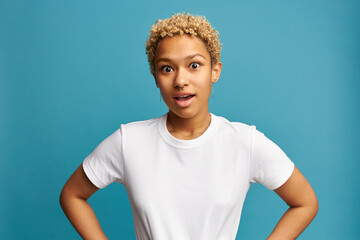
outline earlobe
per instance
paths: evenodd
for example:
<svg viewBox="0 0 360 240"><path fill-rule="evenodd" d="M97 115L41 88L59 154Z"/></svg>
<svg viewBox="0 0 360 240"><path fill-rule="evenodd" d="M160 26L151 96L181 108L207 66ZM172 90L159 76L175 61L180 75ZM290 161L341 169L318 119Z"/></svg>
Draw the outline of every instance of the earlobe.
<svg viewBox="0 0 360 240"><path fill-rule="evenodd" d="M213 65L212 70L212 82L215 83L217 82L220 76L221 71L222 67L222 63L221 62L217 62L217 63Z"/></svg>

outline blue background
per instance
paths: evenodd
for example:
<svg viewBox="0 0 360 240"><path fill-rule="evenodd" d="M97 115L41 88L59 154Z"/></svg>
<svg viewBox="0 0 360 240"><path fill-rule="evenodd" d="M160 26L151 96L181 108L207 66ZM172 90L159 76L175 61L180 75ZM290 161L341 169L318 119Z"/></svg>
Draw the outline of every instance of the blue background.
<svg viewBox="0 0 360 240"><path fill-rule="evenodd" d="M223 69L220 79L215 86L215 97L210 100L211 112L229 119L254 125L282 148L312 185L318 197L320 207L317 217L298 239L358 239L360 234L359 201L359 149L360 1L275 1L257 0L235 1L93 1L2 1L0 3L0 162L0 239L80 239L63 213L57 200L65 182L88 154L105 138L117 129L121 123L158 117L167 111L150 73L145 52L145 43L151 26L158 19L170 17L172 13L185 12L206 16L219 32L223 45L222 57ZM253 184L246 199L240 224L237 239L266 239L287 207L277 195L260 184ZM95 211L105 232L110 239L135 239L132 214L126 191L121 184L113 184L99 191L89 200Z"/></svg>

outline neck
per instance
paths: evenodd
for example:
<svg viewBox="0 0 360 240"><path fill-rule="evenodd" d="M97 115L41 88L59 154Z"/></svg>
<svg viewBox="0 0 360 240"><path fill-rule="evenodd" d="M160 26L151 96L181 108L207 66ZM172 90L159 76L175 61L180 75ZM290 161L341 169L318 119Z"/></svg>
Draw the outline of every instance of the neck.
<svg viewBox="0 0 360 240"><path fill-rule="evenodd" d="M211 116L208 110L203 113L193 117L187 118L183 118L178 116L170 111L169 110L167 121L166 123L168 131L175 137L179 139L188 140L196 138L202 135L206 130L209 126L211 121Z"/></svg>

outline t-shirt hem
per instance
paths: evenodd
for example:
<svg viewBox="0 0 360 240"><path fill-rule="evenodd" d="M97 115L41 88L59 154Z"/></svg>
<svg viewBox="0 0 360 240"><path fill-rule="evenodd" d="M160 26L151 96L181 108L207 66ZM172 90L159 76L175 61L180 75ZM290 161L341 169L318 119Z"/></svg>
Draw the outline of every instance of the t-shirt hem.
<svg viewBox="0 0 360 240"><path fill-rule="evenodd" d="M83 167L83 169L88 178L95 186L99 188L103 188L107 186L101 182L95 174L91 168L91 167L85 160L82 165Z"/></svg>
<svg viewBox="0 0 360 240"><path fill-rule="evenodd" d="M278 178L275 179L268 187L269 190L274 190L280 187L289 179L293 172L295 166L293 162L292 161L288 168L284 168Z"/></svg>

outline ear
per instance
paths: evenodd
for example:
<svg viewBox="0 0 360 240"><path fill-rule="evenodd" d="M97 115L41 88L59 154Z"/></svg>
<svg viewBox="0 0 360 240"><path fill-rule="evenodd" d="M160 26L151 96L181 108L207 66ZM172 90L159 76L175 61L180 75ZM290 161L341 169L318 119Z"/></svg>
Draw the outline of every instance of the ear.
<svg viewBox="0 0 360 240"><path fill-rule="evenodd" d="M212 69L212 79L211 79L213 83L216 83L218 80L220 76L222 68L222 63L220 62L215 63L217 64L213 64Z"/></svg>

